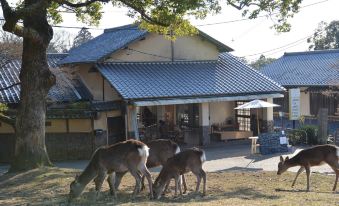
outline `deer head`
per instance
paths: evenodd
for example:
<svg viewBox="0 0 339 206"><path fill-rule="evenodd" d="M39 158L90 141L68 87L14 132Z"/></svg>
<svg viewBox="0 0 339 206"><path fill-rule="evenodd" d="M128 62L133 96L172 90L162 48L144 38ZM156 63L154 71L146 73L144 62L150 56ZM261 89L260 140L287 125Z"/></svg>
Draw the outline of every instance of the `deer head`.
<svg viewBox="0 0 339 206"><path fill-rule="evenodd" d="M78 181L79 178L78 173L75 177L75 180L70 184L70 188L69 199L70 200L74 198L76 198L81 194L84 189L85 186Z"/></svg>
<svg viewBox="0 0 339 206"><path fill-rule="evenodd" d="M281 155L280 157L280 161L278 165L278 168L277 175L280 175L286 171L287 171L288 167L289 168L287 164L286 163L287 160L289 160L289 157L287 157L286 156L285 161Z"/></svg>

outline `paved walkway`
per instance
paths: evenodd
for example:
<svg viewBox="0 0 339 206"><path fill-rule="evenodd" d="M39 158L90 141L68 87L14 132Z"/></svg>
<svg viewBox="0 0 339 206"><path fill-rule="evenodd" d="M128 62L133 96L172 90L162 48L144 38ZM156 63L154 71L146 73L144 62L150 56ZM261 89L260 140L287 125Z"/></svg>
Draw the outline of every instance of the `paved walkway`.
<svg viewBox="0 0 339 206"><path fill-rule="evenodd" d="M292 152L287 153L270 155L258 155L260 154L252 155L250 153L250 142L230 142L228 143L220 143L216 145L204 148L206 153L207 162L204 163L203 167L206 171L210 172L223 171L258 171L262 170L267 171L276 171L279 160L280 155L287 156L285 155L293 156L300 151L300 148L294 148ZM55 165L62 168L72 168L79 169L83 170L86 166L88 162L86 159L81 161L56 162ZM333 173L332 169L327 165L324 165L316 167L312 167L311 172L329 173ZM9 166L7 165L0 165L0 174L6 172ZM289 169L289 171L296 172L299 168L296 167ZM159 171L159 168L150 170L153 171Z"/></svg>

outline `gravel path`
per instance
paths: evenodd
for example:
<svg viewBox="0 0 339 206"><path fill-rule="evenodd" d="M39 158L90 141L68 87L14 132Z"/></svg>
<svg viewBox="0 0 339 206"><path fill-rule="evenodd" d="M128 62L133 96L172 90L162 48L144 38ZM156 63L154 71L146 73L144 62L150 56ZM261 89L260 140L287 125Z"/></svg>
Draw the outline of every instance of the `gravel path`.
<svg viewBox="0 0 339 206"><path fill-rule="evenodd" d="M240 143L232 142L227 143L220 143L220 144L204 148L206 152L207 163L206 161L203 166L206 171L210 172L223 171L258 171L262 170L267 171L276 171L279 160L280 155L287 156L285 155L293 156L301 150L300 148L294 148L292 152L287 153L270 155L259 155L261 154L251 155L250 152L250 146L248 142ZM55 165L62 168L72 168L79 169L83 170L86 166L88 162L87 160L78 161L56 162ZM329 173L333 173L332 169L326 164L321 166L316 167L312 167L311 172ZM7 165L0 165L0 174L6 172L10 166ZM299 168L296 167L289 169L289 171L296 172ZM159 167L151 170L152 171L159 171Z"/></svg>

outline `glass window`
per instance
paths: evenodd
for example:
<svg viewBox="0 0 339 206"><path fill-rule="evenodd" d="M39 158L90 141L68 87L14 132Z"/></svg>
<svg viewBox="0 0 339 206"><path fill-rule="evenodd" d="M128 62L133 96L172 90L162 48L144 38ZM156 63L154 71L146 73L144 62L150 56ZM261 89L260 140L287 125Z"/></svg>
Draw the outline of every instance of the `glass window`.
<svg viewBox="0 0 339 206"><path fill-rule="evenodd" d="M177 105L176 107L176 111L177 123L181 128L186 127L195 128L199 127L199 104L188 104L184 105Z"/></svg>

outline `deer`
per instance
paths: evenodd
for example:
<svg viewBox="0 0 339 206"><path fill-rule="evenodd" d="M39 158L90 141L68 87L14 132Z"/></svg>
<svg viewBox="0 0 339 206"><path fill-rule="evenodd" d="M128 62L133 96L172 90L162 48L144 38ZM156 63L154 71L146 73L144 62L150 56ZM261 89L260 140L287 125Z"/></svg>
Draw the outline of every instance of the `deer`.
<svg viewBox="0 0 339 206"><path fill-rule="evenodd" d="M206 172L202 169L202 165L206 160L205 152L203 150L196 148L192 148L181 152L168 159L166 163L163 167L155 181L153 185L155 199L159 199L163 193L165 187L173 177L175 181L175 196L177 196L177 191L179 187L180 196L182 196L181 184L181 180L180 176L191 171L197 178L197 183L195 192L198 193L202 177L203 181L203 195L207 194L206 193Z"/></svg>
<svg viewBox="0 0 339 206"><path fill-rule="evenodd" d="M99 195L102 185L108 173L107 181L110 186L110 192L116 199L116 191L113 185L115 184L115 173L126 173L128 170L136 180L136 184L132 196L133 200L140 190L141 178L140 174L146 176L149 185L150 197L153 198L152 182L151 175L146 166L147 159L149 155L149 149L147 145L137 140L129 140L121 142L108 146L98 148L93 154L89 163L83 172L78 176L76 176L74 181L70 185L69 201L80 196L87 184L94 179L97 196Z"/></svg>
<svg viewBox="0 0 339 206"><path fill-rule="evenodd" d="M293 188L299 175L306 169L307 181L307 191L310 191L310 168L313 166L317 166L326 163L332 168L336 175L335 183L332 190L336 192L336 188L339 175L339 162L338 164L339 156L339 147L332 145L319 145L311 148L305 149L301 151L292 158L286 157L285 159L280 155L280 161L278 167L277 175L280 175L286 171L290 168L296 166L300 166L300 167L292 184Z"/></svg>
<svg viewBox="0 0 339 206"><path fill-rule="evenodd" d="M147 142L147 146L150 148L149 153L149 157L148 157L146 165L148 169L156 167L165 165L168 159L169 158L180 152L180 148L178 144L171 140L165 139L158 139ZM120 182L125 173L116 173L115 181L115 185L114 185L116 190L118 189ZM185 180L184 175L182 175L182 176L184 191L183 193L186 193L187 189L186 181ZM144 188L144 180L145 176L143 176L142 179L142 185L141 190L145 189ZM169 182L165 189L165 190L168 188Z"/></svg>

